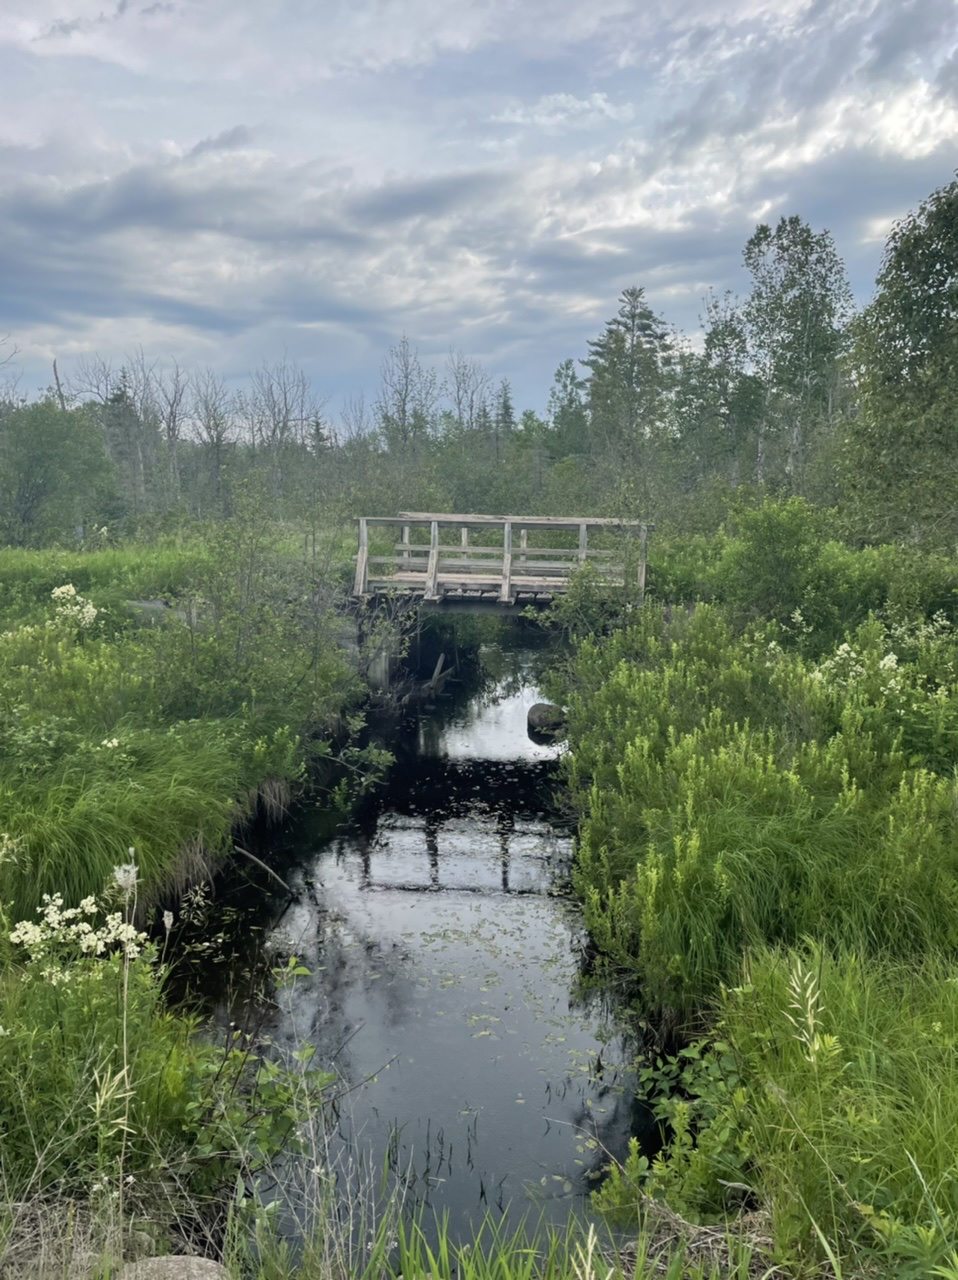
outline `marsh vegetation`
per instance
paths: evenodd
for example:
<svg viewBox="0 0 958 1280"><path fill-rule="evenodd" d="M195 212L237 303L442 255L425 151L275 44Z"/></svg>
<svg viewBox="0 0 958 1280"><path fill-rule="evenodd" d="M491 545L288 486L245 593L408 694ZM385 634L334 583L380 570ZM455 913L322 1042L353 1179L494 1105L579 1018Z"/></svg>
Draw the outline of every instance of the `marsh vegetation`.
<svg viewBox="0 0 958 1280"><path fill-rule="evenodd" d="M954 334L958 185L950 183L891 231L872 303L854 315L834 243L795 218L757 229L746 246L747 298L708 298L700 337L686 342L630 287L581 360L560 363L545 414L514 408L510 387L458 352L432 370L405 337L388 353L374 400L352 399L335 422L302 374L286 360L254 372L245 388L135 352L120 370L94 359L33 402L9 386L0 403L0 1181L0 1265L10 1276L112 1275L133 1252L192 1252L225 1259L237 1277L598 1277L958 1277L958 980L958 676ZM199 887L245 861L275 886L284 835L253 846L253 832L295 810L361 832L361 805L402 743L367 733L370 662L383 647L407 650L414 617L396 606L356 631L349 610L353 517L415 509L614 517L655 522L645 602L584 572L542 623L558 643L543 688L567 709L569 736L555 784L573 834L568 879L583 916L582 978L624 1008L634 1091L652 1116L651 1131L612 1151L591 1203L618 1245L571 1219L536 1233L505 1213L467 1241L379 1186L350 1205L336 1191L328 1126L344 1086L322 1038L263 1034L285 998L321 1000L334 989L320 958L291 940L242 975L258 1019L214 1021L180 965L189 955L214 968L219 934ZM296 908L322 915L334 899L362 901L363 853L296 871ZM436 829L395 807L382 814L385 852L420 841L428 874L444 872ZM499 828L481 825L460 839L461 871L486 876ZM501 813L533 850L553 823L508 794ZM441 740L440 712L421 723L424 754ZM488 768L467 786L494 792Z"/></svg>

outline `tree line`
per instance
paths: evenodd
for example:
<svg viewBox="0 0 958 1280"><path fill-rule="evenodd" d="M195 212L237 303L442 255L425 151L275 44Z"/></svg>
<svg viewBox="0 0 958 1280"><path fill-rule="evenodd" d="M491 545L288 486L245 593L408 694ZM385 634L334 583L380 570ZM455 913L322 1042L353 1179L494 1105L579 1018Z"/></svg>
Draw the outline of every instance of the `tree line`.
<svg viewBox="0 0 958 1280"><path fill-rule="evenodd" d="M641 286L625 287L615 312L579 359L565 358L556 370L545 415L515 408L511 385L462 352L452 351L441 370L424 362L406 335L388 350L374 397L352 396L335 421L307 375L289 359L263 365L237 390L212 368L190 370L136 352L118 367L97 357L83 359L70 377L30 404L10 390L0 399L0 539L12 545L67 543L230 516L239 487L252 476L275 516L288 519L404 506L440 509L637 515L681 528L712 528L741 488L798 496L841 511L847 536L863 541L896 538L949 546L958 532L954 431L958 377L954 356L958 318L958 179L936 191L890 231L872 300L856 313L843 262L828 230L816 231L796 215L756 228L742 251L750 286L744 297L710 292L694 342L654 312Z"/></svg>

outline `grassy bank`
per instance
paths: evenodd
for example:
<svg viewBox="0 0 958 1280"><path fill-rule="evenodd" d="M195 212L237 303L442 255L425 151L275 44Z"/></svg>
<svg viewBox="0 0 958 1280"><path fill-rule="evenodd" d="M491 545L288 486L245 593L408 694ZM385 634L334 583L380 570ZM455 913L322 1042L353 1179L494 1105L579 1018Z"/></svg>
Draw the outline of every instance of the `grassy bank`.
<svg viewBox="0 0 958 1280"><path fill-rule="evenodd" d="M252 1038L235 1029L217 1036L165 1003L166 946L184 887L206 879L231 850L237 826L261 809L277 814L310 777L312 762L344 756L359 786L377 764L352 745L344 722L363 689L344 651L334 610L343 570L335 532L325 555L293 555L286 531L271 532L252 511L190 543L79 552L0 552L0 1243L5 1275L35 1211L51 1221L86 1216L88 1243L102 1230L98 1251L126 1253L125 1234L138 1222L157 1232L161 1251L226 1229L237 1180L249 1179L297 1140L298 1126L323 1100L327 1078L310 1070L305 1059L276 1064Z"/></svg>
<svg viewBox="0 0 958 1280"><path fill-rule="evenodd" d="M19 915L30 915L46 893L62 892L70 903L98 891L133 846L142 878L141 901L153 900L229 850L232 829L266 799L281 800L302 780L309 757L329 753L331 731L362 691L339 643L339 628L331 609L338 586L335 570L291 558L279 539L250 521L237 520L202 542L179 547L113 549L81 554L6 552L0 558L4 629L0 635L0 826L14 852L0 872L0 897Z"/></svg>
<svg viewBox="0 0 958 1280"><path fill-rule="evenodd" d="M813 1274L823 1264L849 1275L958 1275L958 1171L954 1159L958 1097L952 1069L958 1013L958 827L954 773L958 762L958 640L949 611L932 607L943 594L943 566L935 560L911 585L926 598L922 611L890 600L887 581L877 611L846 595L847 628L836 615L839 587L827 582L817 597L808 578L781 597L776 616L750 617L726 583L724 598L693 607L648 606L637 623L583 642L560 691L570 710L569 781L582 815L575 881L606 977L631 985L647 1014L684 1027L686 1047L677 1057L652 1057L641 1065L667 1138L655 1160L637 1149L600 1195L606 1211L635 1224L646 1199L662 1201L688 1221L728 1223L758 1213L768 1229L770 1259L791 1275ZM723 560L775 565L776 543L763 536L725 545ZM895 549L842 553L847 568L896 560ZM788 583L788 564L766 582Z"/></svg>

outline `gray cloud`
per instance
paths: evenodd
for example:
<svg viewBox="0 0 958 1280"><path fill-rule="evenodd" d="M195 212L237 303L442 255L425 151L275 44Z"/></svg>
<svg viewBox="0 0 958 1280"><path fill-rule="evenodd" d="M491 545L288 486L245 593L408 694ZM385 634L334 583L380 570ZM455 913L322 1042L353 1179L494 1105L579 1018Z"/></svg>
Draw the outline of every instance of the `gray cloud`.
<svg viewBox="0 0 958 1280"><path fill-rule="evenodd" d="M28 369L95 347L114 359L138 340L231 371L289 350L334 391L374 384L384 347L404 332L440 363L451 343L481 357L512 378L521 402L544 405L552 370L567 355L582 354L627 284L644 284L652 308L686 328L694 328L707 286L745 288L740 251L756 222L794 212L832 231L861 298L869 293L882 247L876 225L905 212L952 175L957 53L951 0L796 0L790 12L777 0L599 0L586 10L546 0L519 7L497 0L461 15L441 0L333 0L320 24L307 0L277 0L268 11L249 0L210 0L200 8L77 0L72 35L52 0L7 0L26 34L32 21L48 39L0 38L0 332L11 331Z"/></svg>
<svg viewBox="0 0 958 1280"><path fill-rule="evenodd" d="M253 140L253 133L246 125L238 124L216 135L205 138L195 144L187 153L191 159L206 153L235 150L249 146Z"/></svg>
<svg viewBox="0 0 958 1280"><path fill-rule="evenodd" d="M77 33L89 31L115 23L124 17L130 9L130 0L118 0L112 12L101 12L90 18L59 19L51 23L49 27L39 35L36 39L68 39ZM151 6L151 11L160 11L160 6Z"/></svg>
<svg viewBox="0 0 958 1280"><path fill-rule="evenodd" d="M595 92L583 99L568 93L554 93L543 95L536 103L514 105L491 117L491 123L529 126L546 129L588 128L610 121L628 122L632 120L635 113L631 104L615 105L605 93Z"/></svg>
<svg viewBox="0 0 958 1280"><path fill-rule="evenodd" d="M432 218L445 217L497 196L511 184L511 180L493 171L472 171L430 177L418 180L399 179L386 182L373 191L364 193L347 202L347 214L363 223L390 224L422 217Z"/></svg>

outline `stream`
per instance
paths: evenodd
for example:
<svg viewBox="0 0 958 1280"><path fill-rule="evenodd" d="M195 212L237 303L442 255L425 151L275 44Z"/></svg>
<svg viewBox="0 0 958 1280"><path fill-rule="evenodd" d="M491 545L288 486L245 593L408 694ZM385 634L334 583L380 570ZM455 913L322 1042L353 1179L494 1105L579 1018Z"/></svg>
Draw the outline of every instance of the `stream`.
<svg viewBox="0 0 958 1280"><path fill-rule="evenodd" d="M535 744L527 734L527 709L541 698L535 683L536 654L526 649L480 649L485 676L471 696L446 696L407 722L390 747L397 758L383 785L347 828L330 838L311 834L309 821L299 822L286 876L295 895L268 935L267 947L280 958L294 953L311 972L284 990L266 1028L282 1055L308 1043L316 1048L312 1064L336 1072L339 1096L325 1136L324 1167L336 1168L340 1186L401 1186L408 1203L448 1215L452 1237L465 1240L488 1212L565 1222L573 1211L584 1212L605 1163L624 1155L630 1134L648 1123L634 1102L633 1044L622 1013L607 993L585 992L579 982L586 940L580 912L567 889L572 840L553 807L559 746Z"/></svg>

